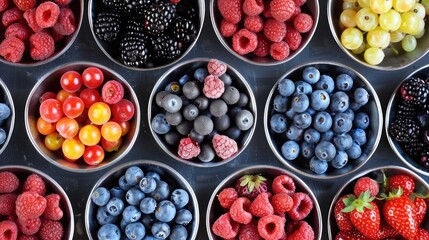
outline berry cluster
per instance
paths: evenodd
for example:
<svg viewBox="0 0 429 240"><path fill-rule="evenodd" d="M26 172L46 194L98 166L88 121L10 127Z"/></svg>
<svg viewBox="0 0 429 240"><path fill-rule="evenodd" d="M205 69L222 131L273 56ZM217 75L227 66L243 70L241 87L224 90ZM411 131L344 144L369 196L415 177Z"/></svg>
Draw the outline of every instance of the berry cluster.
<svg viewBox="0 0 429 240"><path fill-rule="evenodd" d="M268 57L278 61L284 60L289 56L291 51L295 51L301 46L301 42L306 33L310 31L314 25L312 16L302 11L306 1L298 0L273 0L269 1L257 0L217 0L217 7L222 17L218 24L221 35L229 40L233 50L241 55L249 55L257 57Z"/></svg>
<svg viewBox="0 0 429 240"><path fill-rule="evenodd" d="M75 14L69 6L71 0L40 1L34 0L1 0L0 5L1 19L2 23L1 32L0 54L6 61L15 62L32 62L46 59L53 55L56 49L62 48L65 41L65 37L73 34L77 28L76 23Z"/></svg>
<svg viewBox="0 0 429 240"><path fill-rule="evenodd" d="M259 174L257 175L245 175L238 179L234 187L227 187L221 190L217 196L220 205L226 212L218 216L211 227L213 233L218 236L224 239L244 239L248 240L269 239L315 239L315 234L313 229L306 219L313 210L313 202L309 195L303 192L297 192L293 179L287 175L280 175L270 180Z"/></svg>
<svg viewBox="0 0 429 240"><path fill-rule="evenodd" d="M55 193L49 192L44 181L39 175L34 173L27 176L19 176L12 172L6 171L2 171L0 174L1 183L0 181L0 215L2 220L0 222L0 235L2 239L30 239L53 240L61 240L64 232L63 223L60 221L64 215L61 196ZM19 177L23 177L21 180Z"/></svg>
<svg viewBox="0 0 429 240"><path fill-rule="evenodd" d="M239 145L236 143L241 141L245 132L249 131L254 124L254 117L252 112L248 110L249 98L247 94L234 87L234 81L227 72L227 64L215 59L208 61L207 67L187 70L179 79L172 79L163 91L158 92L155 97L157 108L151 122L153 131L164 136L165 142L172 146L178 146L177 151L180 158L190 160L198 159L203 162L210 162L217 157L222 160L230 158L238 152Z"/></svg>
<svg viewBox="0 0 429 240"><path fill-rule="evenodd" d="M358 179L353 183L353 192L343 195L336 201L333 214L339 230L335 239L429 239L429 232L420 226L423 221L426 217L427 207L426 199L421 195L414 192L415 188L415 183L412 177L405 174L396 174L385 178L381 185L372 178L365 176Z"/></svg>
<svg viewBox="0 0 429 240"><path fill-rule="evenodd" d="M91 194L92 203L96 205L96 220L99 225L97 233L99 239L134 239L138 240L145 239L187 239L193 218L193 214L188 192L181 188L175 188L161 175L154 171L150 171L144 172L138 165L127 168L124 174L120 176L115 185L109 189L105 186L101 186L95 189Z"/></svg>
<svg viewBox="0 0 429 240"><path fill-rule="evenodd" d="M5 103L0 103L0 146L2 146L5 142L7 138L8 133L7 132L6 133L7 129L5 131L3 124L4 126L4 122L11 116L11 110L9 106Z"/></svg>

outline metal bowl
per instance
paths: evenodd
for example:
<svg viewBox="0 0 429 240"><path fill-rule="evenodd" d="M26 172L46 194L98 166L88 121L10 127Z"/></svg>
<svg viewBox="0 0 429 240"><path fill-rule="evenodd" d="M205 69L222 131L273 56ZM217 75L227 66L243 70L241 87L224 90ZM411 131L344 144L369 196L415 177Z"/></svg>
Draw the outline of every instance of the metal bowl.
<svg viewBox="0 0 429 240"><path fill-rule="evenodd" d="M219 27L222 17L217 7L217 0L210 0L210 15L212 26L215 32L217 37L221 43L231 54L240 59L248 63L260 66L270 66L279 65L288 62L294 58L306 47L313 37L315 33L319 20L320 10L319 1L315 0L308 0L301 8L302 12L310 14L313 18L314 24L310 31L302 35L302 40L301 44L297 50L291 51L289 56L285 59L280 61L275 60L269 56L265 57L258 57L252 54L241 55L234 51L232 47L232 42L231 38L227 38L223 37L220 31L220 27ZM243 20L241 20L239 24L239 29L242 24Z"/></svg>
<svg viewBox="0 0 429 240"><path fill-rule="evenodd" d="M322 240L322 227L323 223L321 211L317 199L310 188L306 184L304 181L292 173L284 169L278 167L267 165L255 165L241 169L231 174L221 181L213 192L208 203L206 217L206 228L209 240L220 240L220 238L213 233L211 229L214 222L225 210L220 205L217 196L224 188L233 187L238 179L244 175L250 174L251 175L260 174L271 180L278 176L284 174L290 176L294 180L296 188L296 192L300 192L307 193L313 201L313 209L305 219L313 228L315 239Z"/></svg>
<svg viewBox="0 0 429 240"><path fill-rule="evenodd" d="M198 201L193 189L182 175L171 167L158 161L148 160L135 160L137 161L128 162L124 164L117 166L106 173L98 180L91 191L86 204L85 213L85 226L87 234L90 240L97 239L97 231L99 227L96 218L96 210L97 206L93 203L90 196L95 189L102 186L110 189L111 187L118 186L118 180L130 166L139 166L143 171L145 173L149 171L153 171L159 173L162 179L175 188L181 188L185 190L189 193L189 197L188 209L193 213L193 220L187 225L188 233L188 239L194 240L197 236L200 218L199 211Z"/></svg>
<svg viewBox="0 0 429 240"><path fill-rule="evenodd" d="M60 185L52 178L46 174L41 171L31 167L26 166L12 165L8 165L4 166L0 166L0 172L8 171L13 173L19 178L21 185L27 177L32 174L38 174L44 181L46 185L47 194L51 193L55 193L61 196L60 205L62 208L64 214L61 220L58 220L62 223L64 231L62 239L67 240L72 240L74 233L75 229L74 216L72 205L66 193Z"/></svg>
<svg viewBox="0 0 429 240"><path fill-rule="evenodd" d="M48 161L56 166L68 171L80 173L92 172L107 168L122 159L132 148L138 136L140 125L140 109L138 99L131 85L120 75L107 67L94 63L93 62L78 62L68 63L57 67L50 71L40 78L31 91L26 102L24 115L26 131L28 136L36 150ZM125 92L124 98L128 99L134 104L135 112L133 117L130 121L130 129L126 136L122 137L122 145L117 151L106 153L104 160L98 166L91 166L80 160L75 162L71 162L65 159L61 151L52 151L46 148L43 135L39 133L36 126L39 115L40 98L42 94L48 91L58 92L61 88L59 79L64 72L71 70L81 72L85 69L91 66L96 67L102 70L104 75L105 81L114 79L121 83L124 88Z"/></svg>
<svg viewBox="0 0 429 240"><path fill-rule="evenodd" d="M378 65L372 65L367 63L364 58L362 54L355 54L351 51L347 49L342 45L341 40L341 35L342 31L340 27L340 15L342 11L342 6L343 0L328 0L327 16L331 32L334 38L338 45L350 58L359 63L363 65L374 69L390 71L402 69L407 67L411 65L416 62L428 53L429 49L429 41L426 36L428 32L429 27L426 23L425 30L426 32L424 37L417 39L417 46L415 50L411 52L406 52L402 50L401 43L397 43L393 44L393 48L389 48L384 49L385 56L383 61Z"/></svg>
<svg viewBox="0 0 429 240"><path fill-rule="evenodd" d="M151 132L159 146L171 157L183 163L198 167L214 167L222 165L233 160L242 153L249 143L252 137L256 127L257 118L256 101L252 89L243 76L235 69L231 66L225 63L227 65L227 69L226 73L230 75L232 79L232 86L235 86L239 91L247 94L249 101L247 109L253 113L254 123L252 127L241 135L237 142L238 148L238 152L230 157L222 160L221 158L216 156L211 162L193 161L182 159L177 153L177 146L168 145L163 136L156 133L153 129L151 124L149 126ZM178 64L164 73L156 83L150 95L148 109L148 121L151 123L153 117L161 111L161 108L156 104L155 99L157 93L165 89L170 82L176 81L185 74L202 67L206 67L210 59L206 58L196 58Z"/></svg>
<svg viewBox="0 0 429 240"><path fill-rule="evenodd" d="M410 170L403 167L397 166L382 166L380 167L372 168L359 173L354 176L342 186L334 197L330 206L327 218L327 224L328 236L330 240L334 240L336 235L339 233L339 229L336 223L334 211L335 205L339 198L346 194L353 193L353 188L355 183L359 178L364 177L369 177L374 179L378 182L383 182L382 172L384 172L387 177L399 174L404 174L410 176L415 182L415 192L425 195L429 192L429 186L427 182L415 173ZM428 221L426 216L425 219L421 226L426 226L425 229L427 229Z"/></svg>
<svg viewBox="0 0 429 240"><path fill-rule="evenodd" d="M281 77L274 85L269 95L265 106L264 119L264 124L265 134L271 149L280 162L293 171L313 179L331 179L347 175L354 172L364 165L370 158L375 151L379 143L382 134L383 116L381 105L377 94L369 81L361 74L348 66L336 62L325 61L321 62L315 62L305 63L290 70ZM281 152L281 147L285 140L271 130L269 125L270 117L273 113L273 102L274 98L278 92L277 87L280 80L287 78L294 81L302 79L302 70L309 66L313 66L319 69L322 74L326 74L334 76L344 73L350 74L355 81L354 86L364 87L370 95L370 101L361 109L369 115L370 119L370 124L367 133L367 142L362 149L362 154L358 159L348 162L347 165L340 169L335 169L331 167L323 174L316 174L311 171L308 166L308 162L304 157L300 156L296 159L292 161L285 159Z"/></svg>
<svg viewBox="0 0 429 240"><path fill-rule="evenodd" d="M0 123L0 128L4 129L7 135L6 139L4 143L0 145L0 154L5 150L12 136L13 130L14 130L15 118L15 111L14 102L11 94L6 84L0 79L0 103L4 103L9 107L11 112L9 118Z"/></svg>
<svg viewBox="0 0 429 240"><path fill-rule="evenodd" d="M156 62L147 65L142 67L134 67L124 64L121 59L118 40L111 43L101 40L96 36L94 28L94 23L97 15L97 11L103 8L101 1L89 0L88 5L88 18L91 31L94 38L98 46L102 51L110 60L123 67L133 70L147 71L152 70L158 70L163 68L172 66L178 63L182 59L192 50L201 34L204 23L205 11L205 0L186 0L187 3L193 4L198 12L198 22L196 25L197 31L197 35L194 41L186 44L186 49L182 49L182 54L176 59L168 63L164 63L160 64ZM181 1L185 3L185 0Z"/></svg>

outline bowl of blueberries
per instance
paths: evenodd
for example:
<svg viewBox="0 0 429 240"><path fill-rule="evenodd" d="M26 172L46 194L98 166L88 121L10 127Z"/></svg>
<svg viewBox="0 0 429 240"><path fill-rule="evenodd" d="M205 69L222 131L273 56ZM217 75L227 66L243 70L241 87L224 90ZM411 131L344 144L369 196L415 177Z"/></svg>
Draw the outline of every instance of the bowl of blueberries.
<svg viewBox="0 0 429 240"><path fill-rule="evenodd" d="M183 163L199 167L213 167L222 165L236 158L246 147L252 138L256 125L256 102L251 88L244 77L231 66L217 59L196 58L182 63L169 70L162 75L154 87L150 97L148 111L149 126L153 136L162 149L171 157Z"/></svg>
<svg viewBox="0 0 429 240"><path fill-rule="evenodd" d="M103 175L94 186L89 195L85 211L85 226L89 239L196 239L199 225L199 211L197 198L191 186L177 171L165 164L150 160L136 160L118 166Z"/></svg>
<svg viewBox="0 0 429 240"><path fill-rule="evenodd" d="M273 87L266 103L264 115L264 130L270 147L280 162L294 171L310 178L321 179L330 179L343 176L357 170L367 162L375 151L381 138L383 114L377 94L369 82L361 74L347 66L334 62L311 62L295 67L280 77Z"/></svg>
<svg viewBox="0 0 429 240"><path fill-rule="evenodd" d="M15 111L13 99L9 90L6 84L0 79L0 154L5 150L11 138L13 132L15 120Z"/></svg>

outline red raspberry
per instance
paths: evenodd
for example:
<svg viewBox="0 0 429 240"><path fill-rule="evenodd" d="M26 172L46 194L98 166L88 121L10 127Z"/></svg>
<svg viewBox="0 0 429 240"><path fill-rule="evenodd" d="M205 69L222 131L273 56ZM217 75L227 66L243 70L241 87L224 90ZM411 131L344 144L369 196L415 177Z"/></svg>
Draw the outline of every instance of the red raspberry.
<svg viewBox="0 0 429 240"><path fill-rule="evenodd" d="M31 235L36 234L39 230L42 222L40 218L34 218L32 219L28 219L24 220L22 219L18 219L17 226L18 224L18 228L23 234L27 235Z"/></svg>
<svg viewBox="0 0 429 240"><path fill-rule="evenodd" d="M278 21L283 22L287 20L292 16L295 11L296 6L293 0L273 0L270 2L271 16Z"/></svg>
<svg viewBox="0 0 429 240"><path fill-rule="evenodd" d="M225 188L217 195L218 201L219 199L220 205L224 208L225 208L229 209L233 203L238 197L238 194L234 187L228 187L230 188Z"/></svg>
<svg viewBox="0 0 429 240"><path fill-rule="evenodd" d="M26 41L30 37L31 31L28 27L22 24L23 23L16 22L7 27L5 33L5 38L14 37L15 37L22 40L22 41Z"/></svg>
<svg viewBox="0 0 429 240"><path fill-rule="evenodd" d="M212 228L213 233L218 236L225 239L230 239L235 238L238 234L240 224L236 222L231 219L230 213L225 213L222 215L213 223Z"/></svg>
<svg viewBox="0 0 429 240"><path fill-rule="evenodd" d="M0 185L0 193L10 193L16 191L19 186L19 180L17 176L13 173L8 171L3 171L5 172L0 172L0 180L1 178ZM0 47L0 51L2 51L3 47Z"/></svg>
<svg viewBox="0 0 429 240"><path fill-rule="evenodd" d="M248 16L256 16L260 14L264 11L264 4L263 0L244 0L242 8L243 8L243 12Z"/></svg>
<svg viewBox="0 0 429 240"><path fill-rule="evenodd" d="M232 44L233 50L239 54L242 55L252 52L256 49L257 45L257 35L254 33L244 28L237 32L233 35Z"/></svg>
<svg viewBox="0 0 429 240"><path fill-rule="evenodd" d="M275 194L280 193L284 193L291 194L295 193L296 187L294 181L290 176L283 174L281 175L279 175L274 178L272 184L272 189L274 193Z"/></svg>
<svg viewBox="0 0 429 240"><path fill-rule="evenodd" d="M239 23L242 17L242 4L241 0L218 0L217 2L217 6L219 10L219 11L225 20L234 24L235 24Z"/></svg>
<svg viewBox="0 0 429 240"><path fill-rule="evenodd" d="M19 195L18 196L16 202L16 214L19 219L23 219L23 220L35 218L40 217L43 213L46 207L47 203L45 198L35 192L29 191L25 191Z"/></svg>
<svg viewBox="0 0 429 240"><path fill-rule="evenodd" d="M13 193L7 193L5 194L1 194L0 197L0 215L4 215L8 216L9 215L13 215L15 212L15 202L17 198L17 195Z"/></svg>
<svg viewBox="0 0 429 240"><path fill-rule="evenodd" d="M313 26L313 21L312 17L308 14L304 13L299 13L294 19L293 24L296 30L300 32L301 33L305 33L309 31Z"/></svg>
<svg viewBox="0 0 429 240"><path fill-rule="evenodd" d="M218 76L209 75L205 78L204 83L203 92L206 97L212 99L216 99L222 96L223 92L225 91L224 82L217 77Z"/></svg>
<svg viewBox="0 0 429 240"><path fill-rule="evenodd" d="M63 216L63 212L60 206L60 204L61 196L58 194L50 194L45 197L47 202L47 205L43 215L46 219L53 220L60 220Z"/></svg>
<svg viewBox="0 0 429 240"><path fill-rule="evenodd" d="M1 0L0 3L0 12L2 12L8 9L9 5L9 0Z"/></svg>
<svg viewBox="0 0 429 240"><path fill-rule="evenodd" d="M119 102L119 101L123 99L125 93L124 88L121 83L115 80L110 80L105 83L104 84L102 88L102 92L101 96L103 101L108 104L115 104Z"/></svg>
<svg viewBox="0 0 429 240"><path fill-rule="evenodd" d="M22 58L25 49L25 45L23 41L15 37L11 37L4 39L0 44L0 56L4 57L5 60L12 62L19 62Z"/></svg>
<svg viewBox="0 0 429 240"><path fill-rule="evenodd" d="M13 8L8 9L3 13L2 18L2 25L6 27L15 22L18 22L23 19L23 12L17 8L15 7Z"/></svg>
<svg viewBox="0 0 429 240"><path fill-rule="evenodd" d="M280 22L274 19L271 18L265 21L265 25L263 31L265 35L270 41L275 42L279 42L283 40L286 34L286 25L284 22Z"/></svg>
<svg viewBox="0 0 429 240"><path fill-rule="evenodd" d="M288 45L290 50L296 50L300 47L302 40L301 32L300 34L295 28L294 30L293 26L289 27L288 25L287 30L287 32L284 40Z"/></svg>
<svg viewBox="0 0 429 240"><path fill-rule="evenodd" d="M259 16L246 16L244 20L244 27L250 31L256 33L257 33L263 30L264 26L263 19Z"/></svg>
<svg viewBox="0 0 429 240"><path fill-rule="evenodd" d="M285 218L275 215L268 215L263 217L258 220L258 225L257 227L259 235L264 239L278 239L282 237L284 235L285 231L284 226L286 221Z"/></svg>
<svg viewBox="0 0 429 240"><path fill-rule="evenodd" d="M273 196L271 200L271 203L275 212L278 213L285 213L289 211L292 208L293 204L293 200L291 196L289 194L285 193L278 193Z"/></svg>
<svg viewBox="0 0 429 240"><path fill-rule="evenodd" d="M58 18L57 21L53 27L54 32L55 32L61 35L65 35L67 36L72 34L76 31L76 27L75 16L72 10L68 8L61 8L61 10Z"/></svg>
<svg viewBox="0 0 429 240"><path fill-rule="evenodd" d="M261 217L274 214L274 209L270 202L268 193L264 192L265 193L260 193L252 202L250 206L250 211L253 215L257 217Z"/></svg>
<svg viewBox="0 0 429 240"><path fill-rule="evenodd" d="M295 5L295 10L291 17L285 22L289 23L293 23L293 21L298 14L301 13L301 8L299 6Z"/></svg>
<svg viewBox="0 0 429 240"><path fill-rule="evenodd" d="M305 4L307 0L293 0L296 5L300 7L301 6Z"/></svg>
<svg viewBox="0 0 429 240"><path fill-rule="evenodd" d="M305 221L299 221L297 222L289 222L286 227L286 231L288 238L286 239L291 240L311 240L315 239L314 232L314 231L310 225Z"/></svg>
<svg viewBox="0 0 429 240"><path fill-rule="evenodd" d="M238 152L238 147L236 142L232 139L224 135L217 134L213 137L212 142L212 144L217 156L218 156L223 159L226 159Z"/></svg>
<svg viewBox="0 0 429 240"><path fill-rule="evenodd" d="M288 213L291 218L295 221L298 221L303 219L308 216L308 215L311 211L313 208L313 202L310 197L305 193L300 192L292 194L293 203L293 207L292 208Z"/></svg>
<svg viewBox="0 0 429 240"><path fill-rule="evenodd" d="M53 30L52 31L51 29L50 34L52 37L55 43L57 43L64 39L65 35L62 35Z"/></svg>
<svg viewBox="0 0 429 240"><path fill-rule="evenodd" d="M18 8L23 11L25 11L31 9L36 6L37 1L35 0L13 0L13 1Z"/></svg>
<svg viewBox="0 0 429 240"><path fill-rule="evenodd" d="M269 55L269 50L271 43L265 36L262 32L261 32L257 34L257 38L258 44L256 48L253 52L257 57L265 57Z"/></svg>
<svg viewBox="0 0 429 240"><path fill-rule="evenodd" d="M37 60L43 60L49 57L54 53L55 49L55 43L53 39L48 33L44 32L39 32L32 34L30 37L30 55L32 59Z"/></svg>
<svg viewBox="0 0 429 240"><path fill-rule="evenodd" d="M259 240L260 238L257 227L257 220L252 220L250 223L246 224L240 226L240 230L238 236L238 240Z"/></svg>
<svg viewBox="0 0 429 240"><path fill-rule="evenodd" d="M234 35L237 32L238 28L237 24L234 24L229 22L224 19L222 19L220 23L220 32L223 37L230 37Z"/></svg>
<svg viewBox="0 0 429 240"><path fill-rule="evenodd" d="M278 42L275 42L270 45L270 54L272 58L278 61L284 60L285 59L289 56L290 52L290 50L289 46L286 42L282 41Z"/></svg>
<svg viewBox="0 0 429 240"><path fill-rule="evenodd" d="M42 240L61 240L64 232L63 226L60 221L47 220L43 220L39 231L39 235Z"/></svg>
<svg viewBox="0 0 429 240"><path fill-rule="evenodd" d="M251 206L251 202L248 198L244 197L239 197L238 199L233 202L229 211L231 218L235 221L242 224L247 224L251 222L253 218L252 214L249 210L250 206Z"/></svg>
<svg viewBox="0 0 429 240"><path fill-rule="evenodd" d="M35 174L33 173L27 177L23 185L23 191L32 191L42 196L44 196L46 192L46 186L44 180L39 176L41 175Z"/></svg>
<svg viewBox="0 0 429 240"><path fill-rule="evenodd" d="M180 2L182 0L169 0L171 3L176 4Z"/></svg>
<svg viewBox="0 0 429 240"><path fill-rule="evenodd" d="M55 0L56 3L61 6L65 6L69 4L71 1L72 0Z"/></svg>
<svg viewBox="0 0 429 240"><path fill-rule="evenodd" d="M360 177L356 182L354 186L354 193L357 198L361 194L368 190L370 190L370 195L371 197L375 197L378 194L379 190L379 186L377 182L373 179L368 177Z"/></svg>
<svg viewBox="0 0 429 240"><path fill-rule="evenodd" d="M42 31L42 28L37 24L36 19L36 9L29 9L24 12L23 16L26 21L28 25L34 32L38 32Z"/></svg>
<svg viewBox="0 0 429 240"><path fill-rule="evenodd" d="M36 23L42 28L46 28L53 27L57 21L58 17L60 14L60 10L59 6L55 3L51 1L47 1L42 3L36 8L36 16L35 14Z"/></svg>
<svg viewBox="0 0 429 240"><path fill-rule="evenodd" d="M18 240L39 240L39 239L38 235L20 235L18 238Z"/></svg>
<svg viewBox="0 0 429 240"><path fill-rule="evenodd" d="M222 75L226 72L227 68L226 64L221 61L220 61L216 59L211 59L208 64L207 67L209 73L214 76L218 77Z"/></svg>
<svg viewBox="0 0 429 240"><path fill-rule="evenodd" d="M346 204L342 200L347 199L354 195L352 194L348 194L343 196L335 203L334 212L334 217L336 221L338 227L341 231L345 231L345 232L349 231L354 228L354 226L350 219L349 214L342 211L346 206Z"/></svg>
<svg viewBox="0 0 429 240"><path fill-rule="evenodd" d="M5 240L13 240L17 239L18 231L18 229L16 223L12 221L8 220L3 220L5 221L0 222L0 239Z"/></svg>
<svg viewBox="0 0 429 240"><path fill-rule="evenodd" d="M272 18L270 6L270 1L265 1L264 4L265 8L264 6L264 10L262 14L265 18L265 19Z"/></svg>
<svg viewBox="0 0 429 240"><path fill-rule="evenodd" d="M200 148L197 142L194 142L191 138L187 137L188 138L182 138L180 141L178 149L178 154L181 158L186 159L190 159L196 157L200 154Z"/></svg>

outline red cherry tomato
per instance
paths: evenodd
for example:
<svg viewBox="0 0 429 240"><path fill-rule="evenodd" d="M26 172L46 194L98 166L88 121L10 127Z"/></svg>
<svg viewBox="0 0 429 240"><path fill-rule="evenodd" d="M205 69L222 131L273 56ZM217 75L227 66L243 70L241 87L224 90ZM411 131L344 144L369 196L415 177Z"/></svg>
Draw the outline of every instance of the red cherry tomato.
<svg viewBox="0 0 429 240"><path fill-rule="evenodd" d="M79 96L83 101L86 108L88 108L94 103L102 101L100 93L95 89L87 88L86 88L80 92Z"/></svg>
<svg viewBox="0 0 429 240"><path fill-rule="evenodd" d="M130 122L128 121L118 121L115 119L112 120L116 122L120 125L121 128L122 136L124 136L129 132L130 128Z"/></svg>
<svg viewBox="0 0 429 240"><path fill-rule="evenodd" d="M114 103L111 107L112 116L119 121L129 121L134 115L135 109L133 104L130 100L126 99L121 99L120 101L115 104Z"/></svg>
<svg viewBox="0 0 429 240"><path fill-rule="evenodd" d="M93 166L97 165L103 161L104 159L105 154L103 149L102 147L98 145L93 145L95 146L90 146L86 147L84 152L83 157L84 161L89 165L93 165Z"/></svg>
<svg viewBox="0 0 429 240"><path fill-rule="evenodd" d="M61 87L65 90L69 92L75 92L79 90L82 85L82 77L78 72L74 71L67 71L61 76L60 81Z"/></svg>
<svg viewBox="0 0 429 240"><path fill-rule="evenodd" d="M56 99L56 93L52 92L45 92L39 99L39 101L41 104L44 100L49 99Z"/></svg>
<svg viewBox="0 0 429 240"><path fill-rule="evenodd" d="M48 99L44 101L40 104L39 110L40 116L46 121L51 123L56 122L63 116L62 106L61 102L55 99Z"/></svg>
<svg viewBox="0 0 429 240"><path fill-rule="evenodd" d="M83 84L88 88L95 88L100 87L104 80L104 76L103 73L99 68L95 67L89 67L83 71L82 76Z"/></svg>
<svg viewBox="0 0 429 240"><path fill-rule="evenodd" d="M76 120L71 118L66 117L62 117L56 124L56 129L61 136L67 139L70 139L75 137L79 131L79 126Z"/></svg>
<svg viewBox="0 0 429 240"><path fill-rule="evenodd" d="M64 100L71 96L76 96L76 93L75 92L71 93L73 92L67 92L66 90L62 89L57 93L56 98L57 100L61 102L62 102L66 101Z"/></svg>
<svg viewBox="0 0 429 240"><path fill-rule="evenodd" d="M81 115L84 109L84 103L82 99L78 97L74 96L71 96L64 100L63 105L63 111L66 116L70 118L75 118Z"/></svg>
<svg viewBox="0 0 429 240"><path fill-rule="evenodd" d="M103 138L101 138L101 144L103 148L106 152L110 152L117 151L122 144L122 138L120 138L116 141L110 142L112 141L108 141Z"/></svg>

